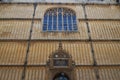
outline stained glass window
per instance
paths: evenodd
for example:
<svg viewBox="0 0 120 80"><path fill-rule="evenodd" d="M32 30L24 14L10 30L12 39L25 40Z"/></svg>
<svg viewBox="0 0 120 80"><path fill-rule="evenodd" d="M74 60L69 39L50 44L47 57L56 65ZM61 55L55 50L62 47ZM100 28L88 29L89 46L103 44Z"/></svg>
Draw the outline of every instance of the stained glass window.
<svg viewBox="0 0 120 80"><path fill-rule="evenodd" d="M77 31L77 26L76 15L74 11L70 9L64 8L52 8L54 9L50 9L47 11L46 12L44 16L43 25L43 31L61 31L59 32L64 31Z"/></svg>

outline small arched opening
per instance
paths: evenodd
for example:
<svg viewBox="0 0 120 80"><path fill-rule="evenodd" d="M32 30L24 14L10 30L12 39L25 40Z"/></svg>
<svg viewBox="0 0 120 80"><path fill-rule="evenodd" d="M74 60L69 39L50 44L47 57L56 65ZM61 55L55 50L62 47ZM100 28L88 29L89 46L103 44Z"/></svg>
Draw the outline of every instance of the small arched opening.
<svg viewBox="0 0 120 80"><path fill-rule="evenodd" d="M68 75L63 72L60 73L56 74L54 78L52 79L55 80L70 80L68 76L66 76Z"/></svg>

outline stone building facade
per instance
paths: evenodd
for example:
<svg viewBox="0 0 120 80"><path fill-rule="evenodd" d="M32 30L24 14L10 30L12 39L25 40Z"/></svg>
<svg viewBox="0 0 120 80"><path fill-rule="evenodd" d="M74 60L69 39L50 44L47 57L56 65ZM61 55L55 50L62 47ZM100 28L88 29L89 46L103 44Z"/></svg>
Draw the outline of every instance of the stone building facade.
<svg viewBox="0 0 120 80"><path fill-rule="evenodd" d="M38 2L40 3L0 3L0 80L119 80L120 78L120 4L101 4L93 3L95 4L90 3L86 4L80 3L44 3ZM69 10L75 12L77 29L76 31L49 31L48 28L45 32L43 29L44 25L45 13L50 10L56 8L64 8ZM63 56L57 59L62 61L54 65L54 58L55 60L54 54L61 55L66 53L66 59ZM68 79L60 79L61 76L66 78ZM65 64L63 64L62 60L65 60ZM51 61L53 60L53 66Z"/></svg>
<svg viewBox="0 0 120 80"><path fill-rule="evenodd" d="M2 0L0 1L7 2L20 2L24 3L28 2L28 3L32 2L36 2L49 3L104 3L102 4L106 3L104 4L109 3L115 3L120 1L118 0Z"/></svg>

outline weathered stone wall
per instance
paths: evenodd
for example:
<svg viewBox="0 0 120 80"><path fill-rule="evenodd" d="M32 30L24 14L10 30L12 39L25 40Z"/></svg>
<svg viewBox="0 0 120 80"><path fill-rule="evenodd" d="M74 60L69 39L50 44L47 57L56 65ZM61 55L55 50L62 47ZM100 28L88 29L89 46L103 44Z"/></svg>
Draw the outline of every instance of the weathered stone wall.
<svg viewBox="0 0 120 80"><path fill-rule="evenodd" d="M74 71L76 79L77 80L119 80L120 78L120 53L119 55L120 49L120 6L118 5L85 5L75 4L77 5L67 4L38 4L36 7L36 11L34 4L0 4L0 80L32 80L30 79L39 80L46 80L47 76L46 67L46 62L48 59L50 54L53 52L58 49L58 45L60 40L62 41L63 49L64 49L69 53L72 55L72 59L75 61L76 65ZM78 31L76 32L43 32L42 30L42 26L44 17L44 13L49 9L55 7L64 7L69 8L75 11L76 12L77 20ZM35 14L34 14L34 10L35 10Z"/></svg>

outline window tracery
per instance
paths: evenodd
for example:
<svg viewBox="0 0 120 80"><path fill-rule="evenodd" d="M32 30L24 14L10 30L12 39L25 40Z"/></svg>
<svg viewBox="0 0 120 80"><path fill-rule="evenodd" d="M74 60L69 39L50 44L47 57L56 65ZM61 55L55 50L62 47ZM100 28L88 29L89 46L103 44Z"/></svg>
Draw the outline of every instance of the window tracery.
<svg viewBox="0 0 120 80"><path fill-rule="evenodd" d="M77 25L76 16L75 12L69 9L65 8L52 8L54 9L50 9L45 13L44 17L43 26L43 31L77 31Z"/></svg>

